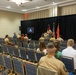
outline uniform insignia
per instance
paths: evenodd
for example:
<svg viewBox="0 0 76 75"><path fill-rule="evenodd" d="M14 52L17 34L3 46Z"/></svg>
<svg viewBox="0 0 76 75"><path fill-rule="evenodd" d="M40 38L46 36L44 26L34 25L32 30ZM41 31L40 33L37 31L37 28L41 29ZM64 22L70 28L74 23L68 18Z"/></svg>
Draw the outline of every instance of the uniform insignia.
<svg viewBox="0 0 76 75"><path fill-rule="evenodd" d="M68 72L65 66L63 66L64 71L67 72Z"/></svg>

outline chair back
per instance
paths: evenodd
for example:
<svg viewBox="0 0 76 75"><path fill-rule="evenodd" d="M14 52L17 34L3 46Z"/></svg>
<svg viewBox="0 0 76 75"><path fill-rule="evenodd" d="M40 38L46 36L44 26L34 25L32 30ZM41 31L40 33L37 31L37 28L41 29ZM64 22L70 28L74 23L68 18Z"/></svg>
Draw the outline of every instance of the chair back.
<svg viewBox="0 0 76 75"><path fill-rule="evenodd" d="M27 53L29 60L33 61L37 60L35 58L35 51L33 50L27 50Z"/></svg>
<svg viewBox="0 0 76 75"><path fill-rule="evenodd" d="M19 51L18 48L12 47L14 52L14 56L16 57L20 57Z"/></svg>
<svg viewBox="0 0 76 75"><path fill-rule="evenodd" d="M74 71L74 59L71 57L63 56L62 55L61 60L65 65L67 70L70 72Z"/></svg>
<svg viewBox="0 0 76 75"><path fill-rule="evenodd" d="M23 62L19 59L15 57L13 57L13 61L14 69L15 73L18 73L20 75L26 75L24 73Z"/></svg>
<svg viewBox="0 0 76 75"><path fill-rule="evenodd" d="M22 47L22 43L21 42L17 42L17 45L20 47Z"/></svg>
<svg viewBox="0 0 76 75"><path fill-rule="evenodd" d="M35 44L35 49L37 50L39 48L39 44Z"/></svg>
<svg viewBox="0 0 76 75"><path fill-rule="evenodd" d="M24 46L27 50L28 46L28 43L23 42L23 48Z"/></svg>
<svg viewBox="0 0 76 75"><path fill-rule="evenodd" d="M58 75L58 73L50 70L46 68L39 66L38 65L37 71L37 75Z"/></svg>
<svg viewBox="0 0 76 75"><path fill-rule="evenodd" d="M20 48L20 52L21 58L26 60L26 49L21 47Z"/></svg>
<svg viewBox="0 0 76 75"><path fill-rule="evenodd" d="M34 43L29 43L29 47L30 49L34 49L35 47Z"/></svg>
<svg viewBox="0 0 76 75"><path fill-rule="evenodd" d="M8 46L4 44L2 45L3 51L3 52L7 54L8 52L7 47Z"/></svg>
<svg viewBox="0 0 76 75"><path fill-rule="evenodd" d="M44 56L44 53L42 53L36 52L37 62L39 62L40 58Z"/></svg>
<svg viewBox="0 0 76 75"><path fill-rule="evenodd" d="M1 52L0 55L0 66L4 66L3 56Z"/></svg>
<svg viewBox="0 0 76 75"><path fill-rule="evenodd" d="M34 64L26 62L25 67L26 71L26 75L36 75L37 71L37 66Z"/></svg>
<svg viewBox="0 0 76 75"><path fill-rule="evenodd" d="M14 55L13 51L12 46L8 45L10 46L7 46L8 50L8 52L12 57Z"/></svg>
<svg viewBox="0 0 76 75"><path fill-rule="evenodd" d="M10 56L11 55L3 55L5 67L9 70L13 70L12 61L12 60Z"/></svg>

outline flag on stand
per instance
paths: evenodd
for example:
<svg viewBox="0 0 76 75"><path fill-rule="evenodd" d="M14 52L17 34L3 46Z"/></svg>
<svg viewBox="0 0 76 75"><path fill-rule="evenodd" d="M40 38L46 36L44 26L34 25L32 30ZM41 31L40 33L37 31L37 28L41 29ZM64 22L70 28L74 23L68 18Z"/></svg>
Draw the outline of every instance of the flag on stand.
<svg viewBox="0 0 76 75"><path fill-rule="evenodd" d="M60 38L60 31L59 24L58 24L56 32L57 36L57 38Z"/></svg>
<svg viewBox="0 0 76 75"><path fill-rule="evenodd" d="M55 23L53 23L53 31L52 29L53 33L54 38L55 36Z"/></svg>
<svg viewBox="0 0 76 75"><path fill-rule="evenodd" d="M47 31L51 30L49 23L48 26Z"/></svg>

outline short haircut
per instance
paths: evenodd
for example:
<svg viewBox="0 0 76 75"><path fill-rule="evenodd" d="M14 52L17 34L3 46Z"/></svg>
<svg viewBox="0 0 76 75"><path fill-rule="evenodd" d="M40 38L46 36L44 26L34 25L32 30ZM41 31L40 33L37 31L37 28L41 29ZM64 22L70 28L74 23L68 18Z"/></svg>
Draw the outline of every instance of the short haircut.
<svg viewBox="0 0 76 75"><path fill-rule="evenodd" d="M51 53L55 53L56 49L55 51L55 47L54 43L48 43L46 47L47 49L48 47L47 52L51 54Z"/></svg>
<svg viewBox="0 0 76 75"><path fill-rule="evenodd" d="M74 40L72 39L68 39L67 44L69 46L73 46L74 44Z"/></svg>
<svg viewBox="0 0 76 75"><path fill-rule="evenodd" d="M54 48L55 47L54 43L51 42L47 44L46 47L49 48Z"/></svg>

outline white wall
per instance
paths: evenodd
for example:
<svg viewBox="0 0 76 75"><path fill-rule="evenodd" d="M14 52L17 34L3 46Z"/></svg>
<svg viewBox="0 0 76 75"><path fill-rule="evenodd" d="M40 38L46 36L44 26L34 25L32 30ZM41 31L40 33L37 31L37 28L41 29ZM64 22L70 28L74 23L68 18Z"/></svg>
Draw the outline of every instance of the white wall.
<svg viewBox="0 0 76 75"><path fill-rule="evenodd" d="M1 11L0 9L0 37L5 37L6 33L7 34L12 37L12 36L15 31L17 34L21 32L19 30L20 22L20 21L24 19L23 16L23 14L20 14L11 12Z"/></svg>

